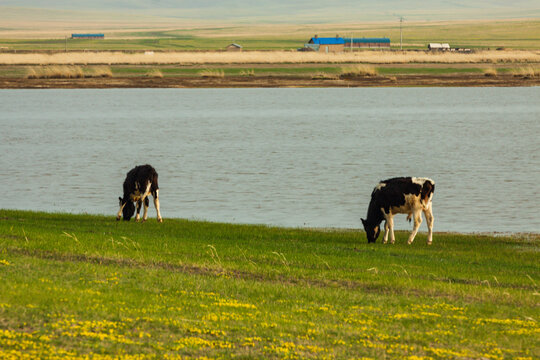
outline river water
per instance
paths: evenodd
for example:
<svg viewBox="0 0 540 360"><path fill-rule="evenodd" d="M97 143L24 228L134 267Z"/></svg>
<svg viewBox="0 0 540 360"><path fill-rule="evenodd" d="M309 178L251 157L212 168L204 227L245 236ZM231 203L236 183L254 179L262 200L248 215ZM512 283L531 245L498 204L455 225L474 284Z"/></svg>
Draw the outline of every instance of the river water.
<svg viewBox="0 0 540 360"><path fill-rule="evenodd" d="M366 213L371 191L379 180L397 176L431 177L437 183L434 198L435 231L480 232L540 232L540 87L530 88L430 88L188 89L0 90L0 181L3 191L0 208L115 215L125 175L134 165L150 163L158 170L162 213L165 220L172 217L238 223L253 223L297 227L325 227L358 228ZM411 229L404 216L397 216L396 228ZM149 216L155 217L155 211L151 205ZM427 230L424 220L420 231Z"/></svg>

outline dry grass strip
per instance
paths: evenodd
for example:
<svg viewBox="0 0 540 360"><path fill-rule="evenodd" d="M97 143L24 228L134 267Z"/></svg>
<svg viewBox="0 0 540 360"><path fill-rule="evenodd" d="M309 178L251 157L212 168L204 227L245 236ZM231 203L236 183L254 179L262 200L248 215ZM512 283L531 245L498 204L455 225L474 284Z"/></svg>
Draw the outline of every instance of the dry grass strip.
<svg viewBox="0 0 540 360"><path fill-rule="evenodd" d="M209 51L205 52L155 52L153 56L148 56L143 53L103 52L76 52L47 54L41 53L30 53L16 54L0 53L0 65L100 65L123 64L135 65L156 64L177 64L181 65L204 64L249 64L324 63L361 63L382 64L417 63L540 63L540 51L516 51L481 51L470 53L447 52L409 51L365 51L350 53L327 53L284 51L278 51L266 52L262 51L226 52Z"/></svg>

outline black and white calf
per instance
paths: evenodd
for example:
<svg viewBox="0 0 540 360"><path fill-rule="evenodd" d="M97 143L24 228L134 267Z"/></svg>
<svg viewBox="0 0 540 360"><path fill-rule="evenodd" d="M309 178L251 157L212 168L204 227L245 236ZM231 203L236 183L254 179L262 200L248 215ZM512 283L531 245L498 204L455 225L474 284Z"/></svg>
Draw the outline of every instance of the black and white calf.
<svg viewBox="0 0 540 360"><path fill-rule="evenodd" d="M123 216L123 220L129 221L135 212L134 201L137 205L136 221L139 221L141 204L144 204L143 222L147 220L147 215L149 204L149 195L152 194L154 200L154 204L157 212L157 218L158 222L162 222L162 218L160 212L159 197L158 174L152 166L148 165L141 165L134 168L127 173L126 178L123 184L123 197L119 199L120 205L120 209L117 215L117 221Z"/></svg>
<svg viewBox="0 0 540 360"><path fill-rule="evenodd" d="M380 231L380 223L385 219L385 227L384 244L388 241L389 232L391 244L395 242L393 216L399 213L408 215L406 219L411 220L411 214L414 218L414 225L413 230L408 239L408 245L413 242L422 221L421 212L425 215L428 227L428 236L427 243L432 244L432 231L434 218L432 211L432 201L435 185L434 181L427 178L405 177L400 177L381 181L374 189L372 193L366 219L361 219L367 236L368 242L375 242L379 235Z"/></svg>

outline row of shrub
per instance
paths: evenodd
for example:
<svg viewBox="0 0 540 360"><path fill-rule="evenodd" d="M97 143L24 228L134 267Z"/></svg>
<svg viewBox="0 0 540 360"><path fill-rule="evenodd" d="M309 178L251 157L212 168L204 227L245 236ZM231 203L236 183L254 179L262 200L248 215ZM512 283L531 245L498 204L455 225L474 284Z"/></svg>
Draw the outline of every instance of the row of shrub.
<svg viewBox="0 0 540 360"><path fill-rule="evenodd" d="M85 67L70 65L53 65L49 66L32 66L27 68L25 78L32 79L63 79L112 77L113 73L109 66L93 66ZM378 76L378 71L373 65L359 64L341 67L339 74L319 72L312 75L312 79L337 79L341 77L361 77ZM540 77L540 68L530 65L511 70L511 74L515 76L532 77ZM205 78L223 78L225 74L223 69L205 69L198 72L198 75ZM145 75L146 77L157 78L163 78L162 72L158 69L149 69ZM495 67L490 67L483 70L484 76L498 76L498 71ZM255 70L251 69L240 71L240 76L255 76Z"/></svg>
<svg viewBox="0 0 540 360"><path fill-rule="evenodd" d="M35 66L27 67L26 71L25 78L30 79L66 79L89 78L108 78L113 77L112 69L108 66L93 66L85 67L70 65L52 65L50 66ZM151 69L144 75L148 77L161 78L164 76L159 69Z"/></svg>
<svg viewBox="0 0 540 360"><path fill-rule="evenodd" d="M531 65L528 65L530 66L526 66L517 68L511 70L511 74L515 76L519 76L531 78L538 77L540 77L540 67L535 67ZM484 69L484 75L487 76L497 76L498 72L496 68L486 68L488 69Z"/></svg>
<svg viewBox="0 0 540 360"><path fill-rule="evenodd" d="M378 76L378 71L374 66L362 64L341 67L340 74L333 74L321 72L318 72L312 75L312 79L317 79L321 78L326 79L336 79L342 76L346 77L363 76ZM198 72L198 76L209 78L223 78L225 75L224 70L220 69L205 69ZM243 76L255 76L255 70L251 69L241 70L240 75Z"/></svg>
<svg viewBox="0 0 540 360"><path fill-rule="evenodd" d="M36 66L28 67L26 70L25 78L32 79L64 79L85 78L108 77L112 77L112 72L109 66L98 66L88 67L84 69L80 66L66 65L54 65L52 66Z"/></svg>

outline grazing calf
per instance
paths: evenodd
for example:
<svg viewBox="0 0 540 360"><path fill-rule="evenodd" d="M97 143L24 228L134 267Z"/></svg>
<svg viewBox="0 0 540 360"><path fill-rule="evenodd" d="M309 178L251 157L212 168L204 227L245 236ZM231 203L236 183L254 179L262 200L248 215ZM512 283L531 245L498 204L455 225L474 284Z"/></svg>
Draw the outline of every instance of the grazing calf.
<svg viewBox="0 0 540 360"><path fill-rule="evenodd" d="M156 209L158 222L162 222L162 218L160 212L159 197L158 174L152 166L148 165L141 165L134 168L127 173L126 178L123 184L123 197L119 199L120 205L120 209L117 215L117 221L123 216L123 220L128 221L133 215L135 210L134 201L137 205L136 221L139 221L141 204L144 203L144 208L143 221L147 221L147 215L149 204L148 196L152 194L154 201L154 205Z"/></svg>
<svg viewBox="0 0 540 360"><path fill-rule="evenodd" d="M432 212L432 200L435 184L433 180L427 178L405 177L400 177L382 181L373 189L366 219L361 219L367 236L368 243L375 242L379 235L380 231L380 223L385 219L385 227L384 244L388 241L389 232L391 244L395 242L393 216L398 213L407 214L407 218L410 222L411 214L414 218L414 225L413 230L408 239L408 245L413 242L422 221L421 213L424 212L428 227L428 237L427 241L428 245L432 243L432 231L434 218Z"/></svg>

